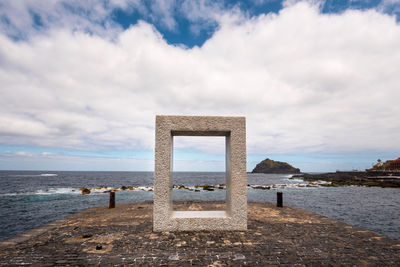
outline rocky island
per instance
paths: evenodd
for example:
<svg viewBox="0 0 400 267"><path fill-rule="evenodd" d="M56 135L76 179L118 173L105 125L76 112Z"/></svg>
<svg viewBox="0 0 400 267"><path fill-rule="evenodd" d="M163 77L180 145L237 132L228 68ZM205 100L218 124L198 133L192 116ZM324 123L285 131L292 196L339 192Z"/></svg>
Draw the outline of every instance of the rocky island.
<svg viewBox="0 0 400 267"><path fill-rule="evenodd" d="M257 166L252 170L252 173L265 173L286 174L296 174L300 173L300 169L296 168L285 162L275 161L268 158L255 165Z"/></svg>

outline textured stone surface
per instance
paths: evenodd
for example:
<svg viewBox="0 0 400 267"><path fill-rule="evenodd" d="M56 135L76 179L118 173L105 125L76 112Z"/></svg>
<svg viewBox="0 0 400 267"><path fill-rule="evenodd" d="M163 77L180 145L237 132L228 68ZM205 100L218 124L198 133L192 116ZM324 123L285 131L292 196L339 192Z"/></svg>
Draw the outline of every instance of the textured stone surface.
<svg viewBox="0 0 400 267"><path fill-rule="evenodd" d="M294 207L277 208L275 204L267 203L248 203L248 231L207 231L185 232L152 232L153 206L151 202L130 204L117 204L115 210L104 207L91 209L70 216L47 227L47 231L27 233L19 242L0 243L0 266L58 266L222 266L371 266L400 266L400 243L382 236ZM199 205L205 209L217 209L225 204L221 202L179 202L175 204L184 210L198 209ZM95 249L101 244L101 249Z"/></svg>
<svg viewBox="0 0 400 267"><path fill-rule="evenodd" d="M245 230L247 226L246 154L246 123L244 117L187 116L156 116L155 174L154 193L154 206L153 227L154 231L188 231L211 230ZM225 136L226 144L226 212L203 211L196 213L183 211L173 212L171 174L173 170L172 162L173 162L173 136Z"/></svg>

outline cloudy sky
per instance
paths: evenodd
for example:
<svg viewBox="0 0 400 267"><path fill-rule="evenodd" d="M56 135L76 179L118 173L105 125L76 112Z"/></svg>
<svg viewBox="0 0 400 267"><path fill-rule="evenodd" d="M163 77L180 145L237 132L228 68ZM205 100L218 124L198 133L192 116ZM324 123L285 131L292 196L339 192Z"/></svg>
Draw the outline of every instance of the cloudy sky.
<svg viewBox="0 0 400 267"><path fill-rule="evenodd" d="M345 0L307 1L285 0L214 1L166 0L110 0L98 1L60 0L22 1L0 1L0 169L73 170L136 170L151 171L154 167L154 131L156 114L183 115L214 115L247 116L247 167L250 172L257 162L267 157L288 162L304 171L330 171L368 168L377 159L387 160L400 157L400 0ZM177 137L174 162L176 170L224 170L224 140L219 137Z"/></svg>

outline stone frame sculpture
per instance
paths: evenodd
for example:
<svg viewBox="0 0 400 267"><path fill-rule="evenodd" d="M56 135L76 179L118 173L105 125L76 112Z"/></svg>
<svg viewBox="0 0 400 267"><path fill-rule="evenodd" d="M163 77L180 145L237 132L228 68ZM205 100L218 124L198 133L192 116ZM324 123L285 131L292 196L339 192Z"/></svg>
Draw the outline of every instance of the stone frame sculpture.
<svg viewBox="0 0 400 267"><path fill-rule="evenodd" d="M190 116L164 116L156 115L156 122L155 147L155 165L153 231L189 231L212 230L247 230L247 203L246 160L246 124L245 117ZM173 136L225 136L226 144L226 210L222 211L174 211L172 200L172 182L173 160Z"/></svg>

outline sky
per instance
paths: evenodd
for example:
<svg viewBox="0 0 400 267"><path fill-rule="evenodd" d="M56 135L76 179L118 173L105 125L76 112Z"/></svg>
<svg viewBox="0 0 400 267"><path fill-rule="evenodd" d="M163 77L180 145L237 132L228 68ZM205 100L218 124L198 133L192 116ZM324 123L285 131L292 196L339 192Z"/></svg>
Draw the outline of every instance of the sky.
<svg viewBox="0 0 400 267"><path fill-rule="evenodd" d="M155 115L186 115L245 116L247 128L247 170L251 171L258 162L266 158L287 162L306 172L367 169L378 159L387 160L400 157L400 0L253 0L249 1L129 0L80 1L76 0L0 1L0 170L77 170L150 171L154 170ZM177 137L174 146L174 171L224 171L225 145L223 137Z"/></svg>

